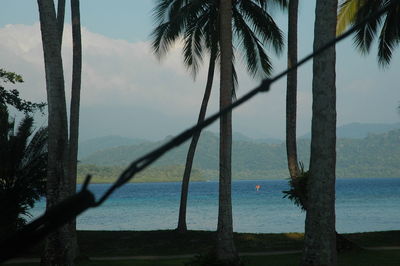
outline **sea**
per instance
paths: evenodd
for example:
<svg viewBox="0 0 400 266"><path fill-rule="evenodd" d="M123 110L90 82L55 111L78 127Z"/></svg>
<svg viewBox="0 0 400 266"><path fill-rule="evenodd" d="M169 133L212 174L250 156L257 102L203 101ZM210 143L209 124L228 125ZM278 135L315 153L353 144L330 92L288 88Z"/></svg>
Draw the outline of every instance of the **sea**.
<svg viewBox="0 0 400 266"><path fill-rule="evenodd" d="M100 207L89 209L78 217L76 227L80 230L156 230L175 229L177 225L180 198L181 182L172 183L129 183L119 189ZM400 178L363 178L353 179L337 179L336 186L336 227L338 232L345 233L392 230L400 230ZM282 191L289 189L287 180L256 180L252 181L232 181L233 224L235 232L265 233L304 232L305 214L289 200L283 197ZM189 192L187 214L187 225L189 230L216 230L217 226L218 206L218 182L191 182ZM110 184L91 184L89 188L98 199L110 185ZM45 201L41 199L31 211L34 218L43 214L45 207Z"/></svg>

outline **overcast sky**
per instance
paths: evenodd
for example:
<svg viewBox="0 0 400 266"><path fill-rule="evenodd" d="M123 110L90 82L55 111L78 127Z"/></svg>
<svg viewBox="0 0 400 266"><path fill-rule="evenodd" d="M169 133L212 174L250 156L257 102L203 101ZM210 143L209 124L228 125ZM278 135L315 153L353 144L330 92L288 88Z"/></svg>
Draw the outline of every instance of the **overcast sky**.
<svg viewBox="0 0 400 266"><path fill-rule="evenodd" d="M206 79L206 63L195 81L183 67L179 43L167 57L160 61L155 58L150 49L150 34L154 26L151 16L151 10L154 5L154 0L81 0L81 12L83 48L83 79L81 99L81 139L110 135L117 135L153 139L161 139L168 135L176 134L195 123L197 117ZM398 78L400 66L399 51L395 52L390 68L383 70L377 66L375 46L369 56L361 56L355 49L350 39L337 46L337 95L338 125L355 122L370 123L394 123L399 121L400 117L396 108L399 104L400 94ZM46 97L43 60L37 2L33 0L2 0L2 7L0 13L0 67L23 75L26 83L18 85L24 98L35 101L45 101ZM252 137L271 137L284 138L285 124L285 90L286 82L283 80L273 85L269 93L258 97L240 108L233 113L234 121L233 130ZM298 130L300 135L310 131L311 117L311 94L312 64L309 63L299 71L298 116ZM299 58L303 57L312 51L314 9L314 1L301 1L300 6L299 29ZM63 58L67 92L70 87L72 52L69 7L67 5L66 24L63 45ZM260 80L249 77L244 67L238 61L239 83L238 96L242 95L259 84ZM212 97L208 114L215 112L218 106L218 78L214 84ZM285 68L286 56L284 52L280 58L273 55L274 73L278 73ZM274 13L278 24L286 34L286 15L277 9ZM217 123L210 128L214 131L218 130Z"/></svg>

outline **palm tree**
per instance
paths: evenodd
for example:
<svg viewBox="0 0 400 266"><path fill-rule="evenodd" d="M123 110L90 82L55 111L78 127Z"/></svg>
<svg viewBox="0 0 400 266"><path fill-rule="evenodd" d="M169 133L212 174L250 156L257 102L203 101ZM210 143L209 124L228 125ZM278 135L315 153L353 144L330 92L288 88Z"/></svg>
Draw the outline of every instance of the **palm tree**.
<svg viewBox="0 0 400 266"><path fill-rule="evenodd" d="M286 112L286 142L288 166L290 176L292 180L299 176L300 173L297 156L296 131L297 95L297 69L288 73L287 78ZM298 11L298 0L289 0L288 15L288 44L287 48L288 58L288 68L290 68L297 63L297 33Z"/></svg>
<svg viewBox="0 0 400 266"><path fill-rule="evenodd" d="M25 217L30 215L28 210L33 207L36 201L45 194L45 182L47 163L47 128L40 128L34 135L32 130L33 122L33 118L27 115L21 121L16 132L14 129L15 121L10 121L6 105L0 104L0 210L2 217L0 220L0 231L3 235L14 232L26 223Z"/></svg>
<svg viewBox="0 0 400 266"><path fill-rule="evenodd" d="M217 257L219 260L229 262L229 265L239 265L239 257L234 244L233 237L233 224L232 213L231 190L231 164L232 142L232 113L230 112L220 117L220 124L219 173L219 207L218 216L217 239ZM220 109L224 108L232 103L232 90L233 86L232 79L232 66L231 61L233 56L232 41L232 0L220 1L219 7L220 7L219 25L220 31L221 66L220 71Z"/></svg>
<svg viewBox="0 0 400 266"><path fill-rule="evenodd" d="M75 194L76 190L78 151L79 125L80 94L81 88L82 60L81 24L80 21L80 4L79 0L71 0L71 12L72 34L73 45L72 76L70 110L69 139L68 152L68 175L71 181L70 190L70 194ZM70 231L72 235L73 248L73 257L78 257L78 245L76 231L76 220L73 220L70 224Z"/></svg>
<svg viewBox="0 0 400 266"><path fill-rule="evenodd" d="M313 59L313 95L312 132L310 166L307 194L308 200L305 227L305 238L302 265L312 266L313 265L337 265L336 252L335 225L335 175L336 153L336 105L335 64L336 58L335 47L332 47ZM328 1L322 0L316 1L316 14L314 30L314 50L316 50L328 42L335 38L336 28L337 0Z"/></svg>
<svg viewBox="0 0 400 266"><path fill-rule="evenodd" d="M80 91L81 57L80 17L78 0L71 0L71 12L73 28L73 68L70 125L70 132L68 132L68 123L66 106L64 77L61 52L62 36L64 22L65 0L58 1L57 14L53 0L38 0L39 12L43 46L46 77L46 85L48 104L49 152L47 187L47 209L51 208L61 201L75 193L77 154ZM72 265L76 255L76 232L75 223L73 222L58 229L46 239L45 248L42 258L42 265Z"/></svg>
<svg viewBox="0 0 400 266"><path fill-rule="evenodd" d="M396 0L374 1L376 0L343 0L339 8L337 30L338 34L342 33L349 27L355 24L381 9L389 5L393 5L383 16L374 18L356 31L354 38L354 42L359 51L364 54L369 52L374 39L379 35L378 40L378 63L383 67L388 66L391 60L393 51L400 43L400 2Z"/></svg>
<svg viewBox="0 0 400 266"><path fill-rule="evenodd" d="M175 0L159 0L154 12L155 18L158 25L153 32L153 48L157 56L162 57L176 41L182 38L184 45L183 51L185 65L195 77L205 54L210 56L206 86L198 119L198 124L204 120L213 82L215 65L220 56L220 46L218 21L219 7L217 0L193 0L189 1ZM263 44L270 44L278 54L281 50L283 45L281 32L274 22L271 16L267 13L267 1L238 1L233 1L233 26L237 41L245 56L248 70L253 76L257 74L268 76L271 72L272 68L270 60L263 48ZM200 131L193 136L188 152L182 184L179 218L177 230L184 233L187 229L186 222L186 214L187 198L190 175L197 143L200 136ZM269 2L275 2L285 7L286 1L270 0ZM235 69L233 65L233 79L236 79Z"/></svg>
<svg viewBox="0 0 400 266"><path fill-rule="evenodd" d="M46 199L46 208L49 209L70 195L70 183L68 179L66 160L67 159L68 127L66 107L64 77L61 53L61 42L59 39L59 34L60 30L57 26L57 19L54 4L52 0L38 0L39 11L43 46L46 75L46 85L48 104L48 127L49 133L48 150L49 154L48 158L48 171ZM73 265L73 260L71 252L71 234L69 226L65 225L58 229L46 238L44 251L42 257L42 265Z"/></svg>

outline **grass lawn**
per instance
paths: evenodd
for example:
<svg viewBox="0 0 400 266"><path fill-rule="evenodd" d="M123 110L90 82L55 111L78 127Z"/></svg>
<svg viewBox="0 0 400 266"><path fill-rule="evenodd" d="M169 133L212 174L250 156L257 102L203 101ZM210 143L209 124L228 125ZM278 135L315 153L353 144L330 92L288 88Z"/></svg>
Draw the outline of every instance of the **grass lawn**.
<svg viewBox="0 0 400 266"><path fill-rule="evenodd" d="M216 232L202 231L190 231L186 234L180 234L171 230L164 230L160 231L79 231L78 236L81 253L87 257L139 256L158 255L204 254L212 248L215 242ZM234 233L236 248L241 252L258 252L292 250L301 250L303 242L303 234L297 233L271 234L260 234ZM370 266L400 265L400 250L365 250L361 249L339 253L339 265L364 266ZM345 237L351 240L361 247L392 246L400 246L400 231L388 231L384 232L376 232L349 234L345 234ZM246 265L297 265L300 259L301 254L292 254L288 255L267 255L247 256L241 257ZM83 261L77 264L82 266L103 265L182 265L191 259L183 259L136 260L101 261ZM24 255L24 257L39 257L41 247L39 246ZM14 265L40 265L37 263L13 264Z"/></svg>
<svg viewBox="0 0 400 266"><path fill-rule="evenodd" d="M339 254L338 261L338 266L396 266L400 265L400 251L396 250L386 251L379 251L363 250L361 251L353 251ZM126 266L130 265L139 266L184 266L189 259L163 259L161 260L138 260L96 261L88 261L77 263L78 266ZM298 265L301 255L299 254L291 254L289 255L277 255L255 256L245 256L241 258L246 266L289 266ZM15 266L38 266L40 263L21 263L19 264L11 264Z"/></svg>

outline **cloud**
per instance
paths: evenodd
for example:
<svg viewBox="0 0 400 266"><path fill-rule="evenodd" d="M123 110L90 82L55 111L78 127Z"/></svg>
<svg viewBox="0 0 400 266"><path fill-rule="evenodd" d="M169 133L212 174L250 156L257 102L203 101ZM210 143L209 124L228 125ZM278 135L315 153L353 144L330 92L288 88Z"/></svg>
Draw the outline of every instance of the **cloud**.
<svg viewBox="0 0 400 266"><path fill-rule="evenodd" d="M83 27L82 31L83 51L83 63L81 105L82 112L81 127L82 137L101 136L110 133L128 136L160 138L168 134L174 134L195 123L204 90L208 63L207 58L195 82L182 63L181 44L177 44L164 59L158 60L152 52L149 42L129 42L124 40L114 39L95 33ZM400 99L395 70L391 70L384 73L378 72L375 61L370 59L366 64L350 47L346 53L346 61L350 58L349 54L354 54L351 64L343 62L343 56L338 59L338 112L339 124L358 121L367 122L370 117L374 121L390 122L398 119L395 107ZM35 101L45 101L46 97L42 46L39 23L31 25L8 25L0 29L0 57L2 61L0 67L23 75L25 83L19 86L22 97ZM273 136L283 138L285 129L285 78L271 87L271 92L256 98L234 111L234 130L251 136L262 137ZM311 88L312 68L310 63L299 71L298 115L299 135L310 130L311 112ZM71 25L65 25L63 44L63 59L67 93L70 87L72 55ZM240 62L237 67L240 84L238 95L242 95L259 84L260 80L254 80L248 76L246 68ZM214 85L208 115L218 110L219 91L218 71L216 71ZM277 61L273 59L277 62L276 73L285 65L284 58ZM392 69L400 65L394 57ZM355 70L367 68L362 76ZM368 72L368 79L376 82L362 82ZM218 126L214 124L213 129L217 130ZM375 88L381 86L380 90Z"/></svg>
<svg viewBox="0 0 400 266"><path fill-rule="evenodd" d="M121 107L126 113L132 106L132 111L147 110L152 113L158 112L163 117L169 117L172 125L183 126L177 120L186 122L187 127L196 121L204 89L208 64L206 59L195 81L182 64L181 47L180 43L171 49L170 53L161 60L157 59L152 52L149 42L137 42L133 43L123 40L112 39L89 31L83 27L82 32L83 54L83 63L81 105L83 112L88 109L108 108L115 111ZM0 38L5 41L0 44L0 52L3 68L22 74L25 79L24 89L22 94L25 98L37 101L46 99L43 57L39 22L32 25L8 25L0 29ZM67 98L71 80L72 44L71 29L70 25L65 25L63 43L63 60L66 84ZM240 66L238 72L242 81L239 94L243 94L249 89L258 84L247 77L245 69ZM219 90L218 81L218 71L216 71L213 91L208 114L217 111ZM257 117L249 120L250 114L257 114L256 107L250 107L236 111L249 121L255 121ZM142 121L146 120L144 111ZM84 129L84 124L80 127Z"/></svg>

